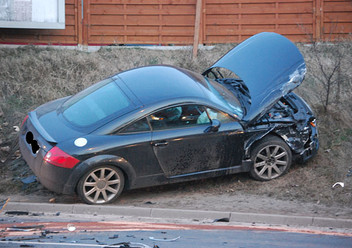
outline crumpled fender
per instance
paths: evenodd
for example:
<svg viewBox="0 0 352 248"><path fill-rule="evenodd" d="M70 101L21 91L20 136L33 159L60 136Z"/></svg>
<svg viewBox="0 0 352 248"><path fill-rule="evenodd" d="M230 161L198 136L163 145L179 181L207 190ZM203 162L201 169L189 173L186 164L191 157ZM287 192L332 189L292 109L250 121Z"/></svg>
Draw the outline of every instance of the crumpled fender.
<svg viewBox="0 0 352 248"><path fill-rule="evenodd" d="M244 147L245 155L245 159L251 158L250 157L250 149L255 142L261 139L273 131L277 126L273 126L267 130L258 133L250 137L245 143Z"/></svg>

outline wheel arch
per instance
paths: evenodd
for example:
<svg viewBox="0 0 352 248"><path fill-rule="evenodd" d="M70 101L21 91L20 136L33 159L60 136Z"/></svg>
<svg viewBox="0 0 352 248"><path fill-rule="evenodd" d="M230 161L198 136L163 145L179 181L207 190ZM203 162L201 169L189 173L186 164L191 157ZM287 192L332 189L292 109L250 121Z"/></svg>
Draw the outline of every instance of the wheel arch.
<svg viewBox="0 0 352 248"><path fill-rule="evenodd" d="M124 189L128 189L135 181L136 177L136 173L132 166L128 161L121 157L112 155L99 155L90 158L82 162L77 166L75 167L73 172L70 176L65 186L64 193L71 193L75 192L79 181L84 174L90 170L94 168L104 164L114 166L121 170L125 178Z"/></svg>
<svg viewBox="0 0 352 248"><path fill-rule="evenodd" d="M291 150L292 152L292 148L291 147L283 137L276 132L275 131L275 127L273 127L265 132L259 133L250 137L251 138L247 140L245 144L244 150L245 152L245 158L248 159L250 158L251 154L251 152L258 142L264 138L270 136L274 136L279 138L283 140L288 146Z"/></svg>

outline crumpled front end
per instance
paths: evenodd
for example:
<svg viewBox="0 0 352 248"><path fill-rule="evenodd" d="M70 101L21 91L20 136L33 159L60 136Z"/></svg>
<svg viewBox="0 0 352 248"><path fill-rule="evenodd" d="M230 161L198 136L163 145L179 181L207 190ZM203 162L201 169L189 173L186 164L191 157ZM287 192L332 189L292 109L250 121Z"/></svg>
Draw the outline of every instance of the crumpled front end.
<svg viewBox="0 0 352 248"><path fill-rule="evenodd" d="M293 158L298 162L304 162L315 155L317 152L319 147L318 132L316 119L312 111L306 102L300 97L293 93L291 93L280 99L262 118L260 118L250 129L266 129L268 133L274 133L281 137L293 151Z"/></svg>
<svg viewBox="0 0 352 248"><path fill-rule="evenodd" d="M292 116L294 124L286 128L280 128L275 132L283 138L290 147L294 153L293 154L297 162L304 162L315 155L317 152L319 147L318 132L316 118L313 113L309 106L302 98L292 92L285 97L287 104L293 110Z"/></svg>

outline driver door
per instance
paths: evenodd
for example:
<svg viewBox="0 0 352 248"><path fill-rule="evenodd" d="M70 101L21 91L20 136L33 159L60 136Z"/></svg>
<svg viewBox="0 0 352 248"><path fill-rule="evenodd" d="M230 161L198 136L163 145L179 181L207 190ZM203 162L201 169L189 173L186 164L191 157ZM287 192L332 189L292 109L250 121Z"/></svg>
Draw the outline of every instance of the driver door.
<svg viewBox="0 0 352 248"><path fill-rule="evenodd" d="M185 176L190 174L226 168L232 166L241 164L243 152L243 130L238 121L225 113L201 106L195 105L182 105L161 110L149 116L148 118L153 130L152 133L152 144L154 152L161 167L166 177ZM220 121L221 125L217 131L212 130L212 119L216 119Z"/></svg>

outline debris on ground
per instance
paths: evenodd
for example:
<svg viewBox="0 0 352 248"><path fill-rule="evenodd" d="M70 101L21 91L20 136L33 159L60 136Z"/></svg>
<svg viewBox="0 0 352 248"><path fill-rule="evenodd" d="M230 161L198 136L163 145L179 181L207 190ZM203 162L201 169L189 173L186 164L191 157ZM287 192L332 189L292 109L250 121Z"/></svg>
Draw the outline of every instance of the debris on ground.
<svg viewBox="0 0 352 248"><path fill-rule="evenodd" d="M347 177L348 177L352 176L352 168L348 170L348 172Z"/></svg>
<svg viewBox="0 0 352 248"><path fill-rule="evenodd" d="M10 238L6 240L8 241L25 241L36 240L42 238L39 236L34 236L32 237L22 237Z"/></svg>
<svg viewBox="0 0 352 248"><path fill-rule="evenodd" d="M116 234L108 238L111 239L116 239L120 237L118 236L120 235Z"/></svg>
<svg viewBox="0 0 352 248"><path fill-rule="evenodd" d="M98 240L95 240L97 244L102 245L107 245L107 243L102 242Z"/></svg>
<svg viewBox="0 0 352 248"><path fill-rule="evenodd" d="M27 211L6 211L5 214L8 215L29 215L29 212Z"/></svg>
<svg viewBox="0 0 352 248"><path fill-rule="evenodd" d="M91 238L82 238L79 240L95 240L95 238L93 237Z"/></svg>
<svg viewBox="0 0 352 248"><path fill-rule="evenodd" d="M4 210L6 206L10 200L10 198L8 198L4 200L0 200L0 214L3 210L3 208Z"/></svg>
<svg viewBox="0 0 352 248"><path fill-rule="evenodd" d="M46 215L42 212L38 213L31 213L31 216L42 216Z"/></svg>
<svg viewBox="0 0 352 248"><path fill-rule="evenodd" d="M223 218L216 219L212 222L229 222L230 221L228 217Z"/></svg>
<svg viewBox="0 0 352 248"><path fill-rule="evenodd" d="M334 188L339 185L340 186L343 188L344 187L344 183L342 182L337 182L331 187Z"/></svg>
<svg viewBox="0 0 352 248"><path fill-rule="evenodd" d="M44 225L32 225L30 226L16 226L8 227L4 230L9 231L16 231L29 232L36 231L40 230L44 228Z"/></svg>
<svg viewBox="0 0 352 248"><path fill-rule="evenodd" d="M156 241L169 242L173 242L181 238L181 236L178 236L178 237L170 239L166 238L158 239L159 238L149 237L150 240Z"/></svg>
<svg viewBox="0 0 352 248"><path fill-rule="evenodd" d="M59 233L59 231L55 231L46 230L42 231L41 235L44 237L45 237L49 234L55 234Z"/></svg>
<svg viewBox="0 0 352 248"><path fill-rule="evenodd" d="M105 248L152 248L152 247L151 247L145 244L141 243L125 242L120 242L122 243L113 244L102 247ZM153 248L160 248L158 246L154 246Z"/></svg>
<svg viewBox="0 0 352 248"><path fill-rule="evenodd" d="M29 184L37 181L37 177L35 175L31 175L23 179L20 180L25 184Z"/></svg>
<svg viewBox="0 0 352 248"><path fill-rule="evenodd" d="M67 224L67 230L71 232L75 231L76 229L76 227L72 224Z"/></svg>

